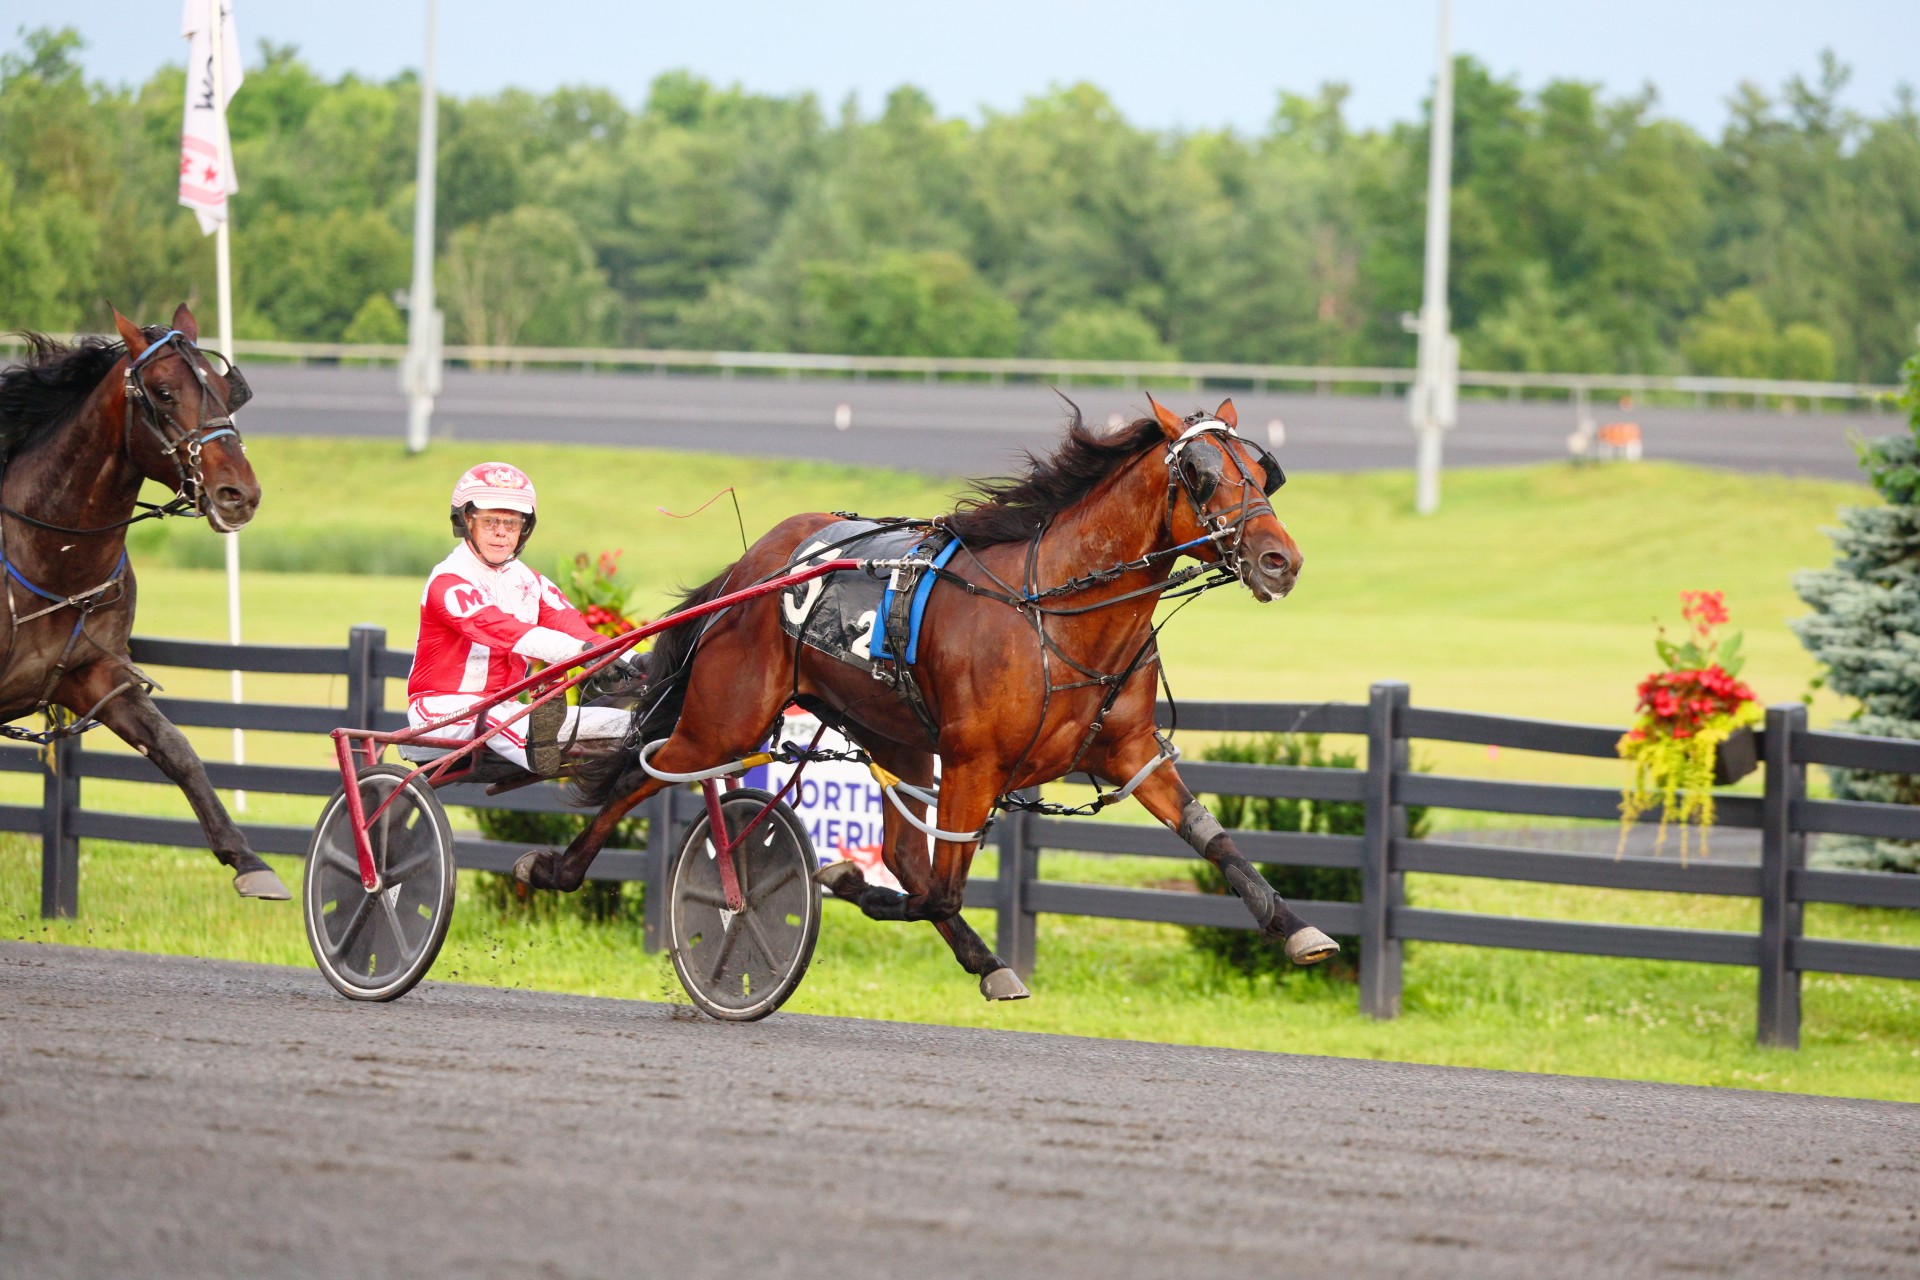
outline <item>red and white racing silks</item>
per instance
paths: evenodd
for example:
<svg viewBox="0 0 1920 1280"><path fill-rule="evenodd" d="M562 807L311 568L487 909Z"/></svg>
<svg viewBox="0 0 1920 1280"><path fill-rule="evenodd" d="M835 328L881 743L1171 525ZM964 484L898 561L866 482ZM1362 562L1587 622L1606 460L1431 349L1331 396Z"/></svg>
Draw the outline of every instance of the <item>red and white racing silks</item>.
<svg viewBox="0 0 1920 1280"><path fill-rule="evenodd" d="M490 568L463 542L432 571L422 598L419 635L408 685L409 721L416 726L459 711L525 677L531 659L563 665L601 639L554 583L516 559L499 569ZM629 714L612 708L570 708L567 729L586 737L618 737L625 730ZM490 746L525 767L524 720L492 738ZM519 704L507 703L488 716L492 724L517 712ZM472 732L472 724L446 726L442 735L461 738Z"/></svg>

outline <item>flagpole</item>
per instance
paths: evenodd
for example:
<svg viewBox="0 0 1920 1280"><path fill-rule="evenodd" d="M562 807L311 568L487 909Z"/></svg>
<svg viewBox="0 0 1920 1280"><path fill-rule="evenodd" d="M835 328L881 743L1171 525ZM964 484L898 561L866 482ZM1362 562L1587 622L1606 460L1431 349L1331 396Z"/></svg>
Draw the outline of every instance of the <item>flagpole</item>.
<svg viewBox="0 0 1920 1280"><path fill-rule="evenodd" d="M1430 144L1423 293L1420 316L1416 380L1410 394L1410 418L1418 434L1416 457L1416 513L1433 515L1440 506L1442 436L1455 425L1458 376L1458 341L1451 335L1447 289L1450 213L1453 94L1453 71L1450 37L1451 0L1440 0L1434 96L1430 113Z"/></svg>
<svg viewBox="0 0 1920 1280"><path fill-rule="evenodd" d="M232 216L230 199L216 231L216 287L219 317L219 351L231 362L234 357L230 231ZM223 534L227 595L229 643L237 646L242 642L239 570L238 531ZM225 118L225 28L222 18L222 0L209 0L214 100ZM237 726L231 730L233 763L245 764L244 731ZM243 703L242 673L238 669L230 671L230 693L233 704ZM223 127L221 166L223 175L232 173L230 133ZM246 812L246 791L234 790L234 809Z"/></svg>
<svg viewBox="0 0 1920 1280"><path fill-rule="evenodd" d="M437 93L435 75L437 28L437 0L426 0L426 46L422 68L412 276L408 297L408 351L401 368L401 386L409 401L406 447L409 453L420 453L428 447L434 399L441 389L442 339L439 314L435 306L433 263L437 158Z"/></svg>

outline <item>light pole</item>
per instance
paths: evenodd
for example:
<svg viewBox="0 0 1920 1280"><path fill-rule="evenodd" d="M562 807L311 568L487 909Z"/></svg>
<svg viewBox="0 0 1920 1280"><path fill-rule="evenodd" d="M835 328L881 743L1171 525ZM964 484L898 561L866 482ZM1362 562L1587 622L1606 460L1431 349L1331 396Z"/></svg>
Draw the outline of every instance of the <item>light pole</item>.
<svg viewBox="0 0 1920 1280"><path fill-rule="evenodd" d="M1418 326L1419 338L1416 378L1409 397L1409 419L1418 434L1416 470L1416 511L1425 516L1439 508L1442 434L1457 421L1458 342L1450 333L1447 292L1450 209L1453 81L1450 45L1450 0L1439 0L1438 55L1432 108L1423 297Z"/></svg>
<svg viewBox="0 0 1920 1280"><path fill-rule="evenodd" d="M442 386L442 317L435 305L433 275L437 133L437 98L435 80L437 0L427 0L427 36L422 76L412 281L408 296L408 350L400 372L401 388L409 401L407 447L411 454L427 449L434 399Z"/></svg>

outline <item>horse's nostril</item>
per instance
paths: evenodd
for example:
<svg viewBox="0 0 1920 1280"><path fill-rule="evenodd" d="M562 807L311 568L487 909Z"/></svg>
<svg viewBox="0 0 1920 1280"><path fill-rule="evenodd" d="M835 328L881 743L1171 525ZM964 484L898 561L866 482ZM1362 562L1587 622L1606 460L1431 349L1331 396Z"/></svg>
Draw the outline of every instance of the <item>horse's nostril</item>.
<svg viewBox="0 0 1920 1280"><path fill-rule="evenodd" d="M1296 563L1292 558L1281 552L1266 552L1260 558L1260 564L1263 571L1270 576L1282 576L1296 572Z"/></svg>

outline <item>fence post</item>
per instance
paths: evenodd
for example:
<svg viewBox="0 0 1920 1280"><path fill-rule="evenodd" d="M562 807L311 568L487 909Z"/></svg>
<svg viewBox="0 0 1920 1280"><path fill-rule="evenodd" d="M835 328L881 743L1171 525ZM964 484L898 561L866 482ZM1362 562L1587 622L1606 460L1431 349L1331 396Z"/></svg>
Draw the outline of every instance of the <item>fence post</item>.
<svg viewBox="0 0 1920 1280"><path fill-rule="evenodd" d="M644 877L643 947L650 952L665 948L667 936L667 889L671 852L675 844L673 801L677 787L667 787L645 802L643 809L648 822L647 844L643 861Z"/></svg>
<svg viewBox="0 0 1920 1280"><path fill-rule="evenodd" d="M379 674L378 659L386 647L386 632L384 628L363 624L350 627L347 650L347 712L352 726L361 729L373 729L378 714L384 710L385 679Z"/></svg>
<svg viewBox="0 0 1920 1280"><path fill-rule="evenodd" d="M1758 1042L1764 1045L1798 1048L1801 1006L1801 973L1791 965L1793 941L1801 935L1804 910L1793 894L1793 875L1804 863L1805 837L1794 829L1794 807L1806 794L1806 765L1793 761L1792 734L1807 727L1807 708L1800 703L1772 705L1766 711L1761 873L1760 957L1758 983Z"/></svg>
<svg viewBox="0 0 1920 1280"><path fill-rule="evenodd" d="M1031 977L1034 969L1037 937L1037 916L1028 906L1027 888L1036 873L1037 853L1030 844L1031 814L1021 811L1003 813L998 832L999 873L996 950L1003 961L1023 978Z"/></svg>
<svg viewBox="0 0 1920 1280"><path fill-rule="evenodd" d="M75 827L80 798L79 737L69 737L50 744L51 758L43 782L42 843L42 918L72 918L78 916L78 847Z"/></svg>
<svg viewBox="0 0 1920 1280"><path fill-rule="evenodd" d="M1395 801L1395 776L1408 768L1408 743L1399 733L1399 711L1409 703L1409 687L1402 682L1379 682L1370 687L1362 846L1362 877L1360 983L1361 1012L1379 1020L1398 1017L1402 984L1402 944L1392 933L1391 912L1404 902L1404 873L1392 869L1392 841L1406 835L1405 807Z"/></svg>

